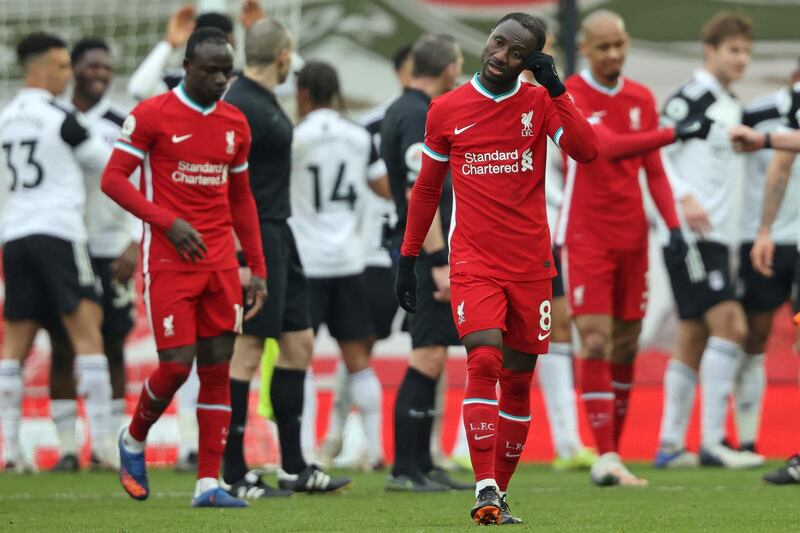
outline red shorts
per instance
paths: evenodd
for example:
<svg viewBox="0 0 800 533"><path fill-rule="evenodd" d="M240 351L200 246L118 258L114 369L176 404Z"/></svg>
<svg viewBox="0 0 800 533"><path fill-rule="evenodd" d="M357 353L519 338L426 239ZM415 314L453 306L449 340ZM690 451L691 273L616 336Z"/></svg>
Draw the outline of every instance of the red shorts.
<svg viewBox="0 0 800 533"><path fill-rule="evenodd" d="M240 332L243 318L242 291L237 268L218 271L194 271L160 270L144 274L144 296L151 322L151 327L155 338L157 349L161 350L195 344L198 338L214 337L229 332Z"/></svg>
<svg viewBox="0 0 800 533"><path fill-rule="evenodd" d="M561 259L567 293L572 316L592 314L608 315L621 320L642 320L646 311L648 292L648 250L644 248L639 250L608 250L592 246L576 245L563 246Z"/></svg>
<svg viewBox="0 0 800 533"><path fill-rule="evenodd" d="M460 338L477 331L489 329L499 329L503 331L503 342L508 348L530 354L544 354L548 352L552 321L551 312L552 283L550 279L534 281L511 281L467 274L456 274L451 279L451 307L455 324Z"/></svg>

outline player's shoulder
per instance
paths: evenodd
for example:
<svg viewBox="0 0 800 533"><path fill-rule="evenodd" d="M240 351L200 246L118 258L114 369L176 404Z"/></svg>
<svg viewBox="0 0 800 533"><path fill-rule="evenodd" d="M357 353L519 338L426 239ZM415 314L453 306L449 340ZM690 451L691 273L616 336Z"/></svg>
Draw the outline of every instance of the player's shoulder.
<svg viewBox="0 0 800 533"><path fill-rule="evenodd" d="M125 119L128 113L120 107L114 104L109 104L105 111L101 116L102 119L109 122L114 124L120 128L123 124Z"/></svg>
<svg viewBox="0 0 800 533"><path fill-rule="evenodd" d="M749 126L754 127L767 121L778 120L787 115L790 111L792 104L792 96L789 88L786 88L761 96L751 101L743 108L742 123Z"/></svg>
<svg viewBox="0 0 800 533"><path fill-rule="evenodd" d="M391 102L384 102L369 109L360 115L357 119L357 123L369 130L380 124L384 118Z"/></svg>
<svg viewBox="0 0 800 533"><path fill-rule="evenodd" d="M664 106L663 113L667 118L676 121L680 121L690 116L704 113L716 100L713 88L701 77L695 76L680 85L669 95Z"/></svg>
<svg viewBox="0 0 800 533"><path fill-rule="evenodd" d="M655 98L650 88L643 83L628 77L622 77L623 86L622 90L632 97L646 101L655 101Z"/></svg>
<svg viewBox="0 0 800 533"><path fill-rule="evenodd" d="M156 115L161 112L164 108L177 102L177 99L171 90L166 92L156 95L146 99L142 100L131 110L131 114L135 114L138 117L143 117L144 115L151 114Z"/></svg>
<svg viewBox="0 0 800 533"><path fill-rule="evenodd" d="M574 73L566 78L564 81L564 84L568 91L579 91L583 90L588 87L588 85L582 76L578 73Z"/></svg>

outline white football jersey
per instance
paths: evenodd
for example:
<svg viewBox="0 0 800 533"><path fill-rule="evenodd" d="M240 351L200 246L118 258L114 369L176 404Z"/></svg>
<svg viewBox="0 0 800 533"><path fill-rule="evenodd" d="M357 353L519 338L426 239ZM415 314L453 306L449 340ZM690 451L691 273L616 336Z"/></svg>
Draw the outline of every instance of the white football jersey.
<svg viewBox="0 0 800 533"><path fill-rule="evenodd" d="M678 89L666 103L663 113L664 122L674 124L692 116L704 115L714 121L707 139L694 139L675 143L664 149L665 162L676 199L690 193L705 209L711 222L711 231L705 238L710 241L729 244L736 229L734 225L737 195L742 172L742 157L734 152L728 136L728 131L731 126L742 123L742 106L734 96L725 90L709 72L701 69L695 72L693 78ZM691 233L687 227L684 231Z"/></svg>
<svg viewBox="0 0 800 533"><path fill-rule="evenodd" d="M370 137L365 129L347 120L331 109L318 109L307 115L295 128L292 150L291 199L292 215L289 221L294 233L305 274L313 278L342 277L362 273L365 267L365 243L364 228L370 161L373 151Z"/></svg>
<svg viewBox="0 0 800 533"><path fill-rule="evenodd" d="M744 197L747 203L742 210L741 223L741 241L754 241L760 227L767 170L774 154L774 150L763 149L745 155ZM777 244L791 245L797 243L800 230L800 164L793 164L791 173L780 208L771 228L771 236ZM783 117L791 102L791 95L788 90L784 89L757 99L745 107L743 122L759 131L768 132L787 130Z"/></svg>
<svg viewBox="0 0 800 533"><path fill-rule="evenodd" d="M102 258L117 258L132 241L139 242L141 238L141 222L108 197L100 188L100 174L93 176L86 176L87 197L86 204L86 221L90 256ZM89 126L90 132L111 148L119 137L122 124L128 113L112 105L108 98L104 98L84 114ZM139 184L139 173L138 169L129 177L137 188Z"/></svg>
<svg viewBox="0 0 800 533"><path fill-rule="evenodd" d="M36 234L48 235L72 241L86 241L87 235L84 220L85 191L84 170L97 174L101 173L112 151L98 139L90 135L83 119L55 100L52 94L43 89L26 88L21 90L0 114L0 144L3 150L9 184L9 193L3 209L2 226L2 238L4 242Z"/></svg>

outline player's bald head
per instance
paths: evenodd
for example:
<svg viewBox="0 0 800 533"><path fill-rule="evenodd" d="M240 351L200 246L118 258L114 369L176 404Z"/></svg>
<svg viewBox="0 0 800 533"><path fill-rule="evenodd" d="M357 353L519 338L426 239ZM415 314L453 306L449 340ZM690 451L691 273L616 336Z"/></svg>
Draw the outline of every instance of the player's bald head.
<svg viewBox="0 0 800 533"><path fill-rule="evenodd" d="M626 29L624 19L618 14L612 11L602 9L593 12L584 19L581 25L581 32L584 40L596 37L610 33L626 33Z"/></svg>
<svg viewBox="0 0 800 533"><path fill-rule="evenodd" d="M272 18L263 18L253 24L247 31L245 39L245 55L247 67L261 67L270 65L276 62L282 50L291 50L293 42L291 35L284 25Z"/></svg>

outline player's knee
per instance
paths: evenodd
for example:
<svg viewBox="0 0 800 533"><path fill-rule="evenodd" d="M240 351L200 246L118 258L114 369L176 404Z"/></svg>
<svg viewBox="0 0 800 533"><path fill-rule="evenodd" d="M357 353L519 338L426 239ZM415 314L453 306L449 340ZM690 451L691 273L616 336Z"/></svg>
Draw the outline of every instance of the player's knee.
<svg viewBox="0 0 800 533"><path fill-rule="evenodd" d="M584 335L584 345L583 350L585 358L596 359L600 359L605 358L607 349L608 338L605 334L598 332L590 332Z"/></svg>
<svg viewBox="0 0 800 533"><path fill-rule="evenodd" d="M296 332L285 334L279 341L281 350L279 357L279 363L292 368L305 369L310 365L314 347L314 334L312 328Z"/></svg>
<svg viewBox="0 0 800 533"><path fill-rule="evenodd" d="M468 372L470 377L477 376L488 378L495 382L499 379L502 367L502 359L499 355L496 350L488 350L474 349L468 354L467 363Z"/></svg>
<svg viewBox="0 0 800 533"><path fill-rule="evenodd" d="M533 375L533 370L520 370L520 371L503 368L500 375L500 387L502 395L509 398L528 398L530 395L530 391Z"/></svg>
<svg viewBox="0 0 800 533"><path fill-rule="evenodd" d="M410 366L424 375L432 379L438 379L444 369L447 359L447 348L442 346L430 346L412 350L411 356L409 360Z"/></svg>

